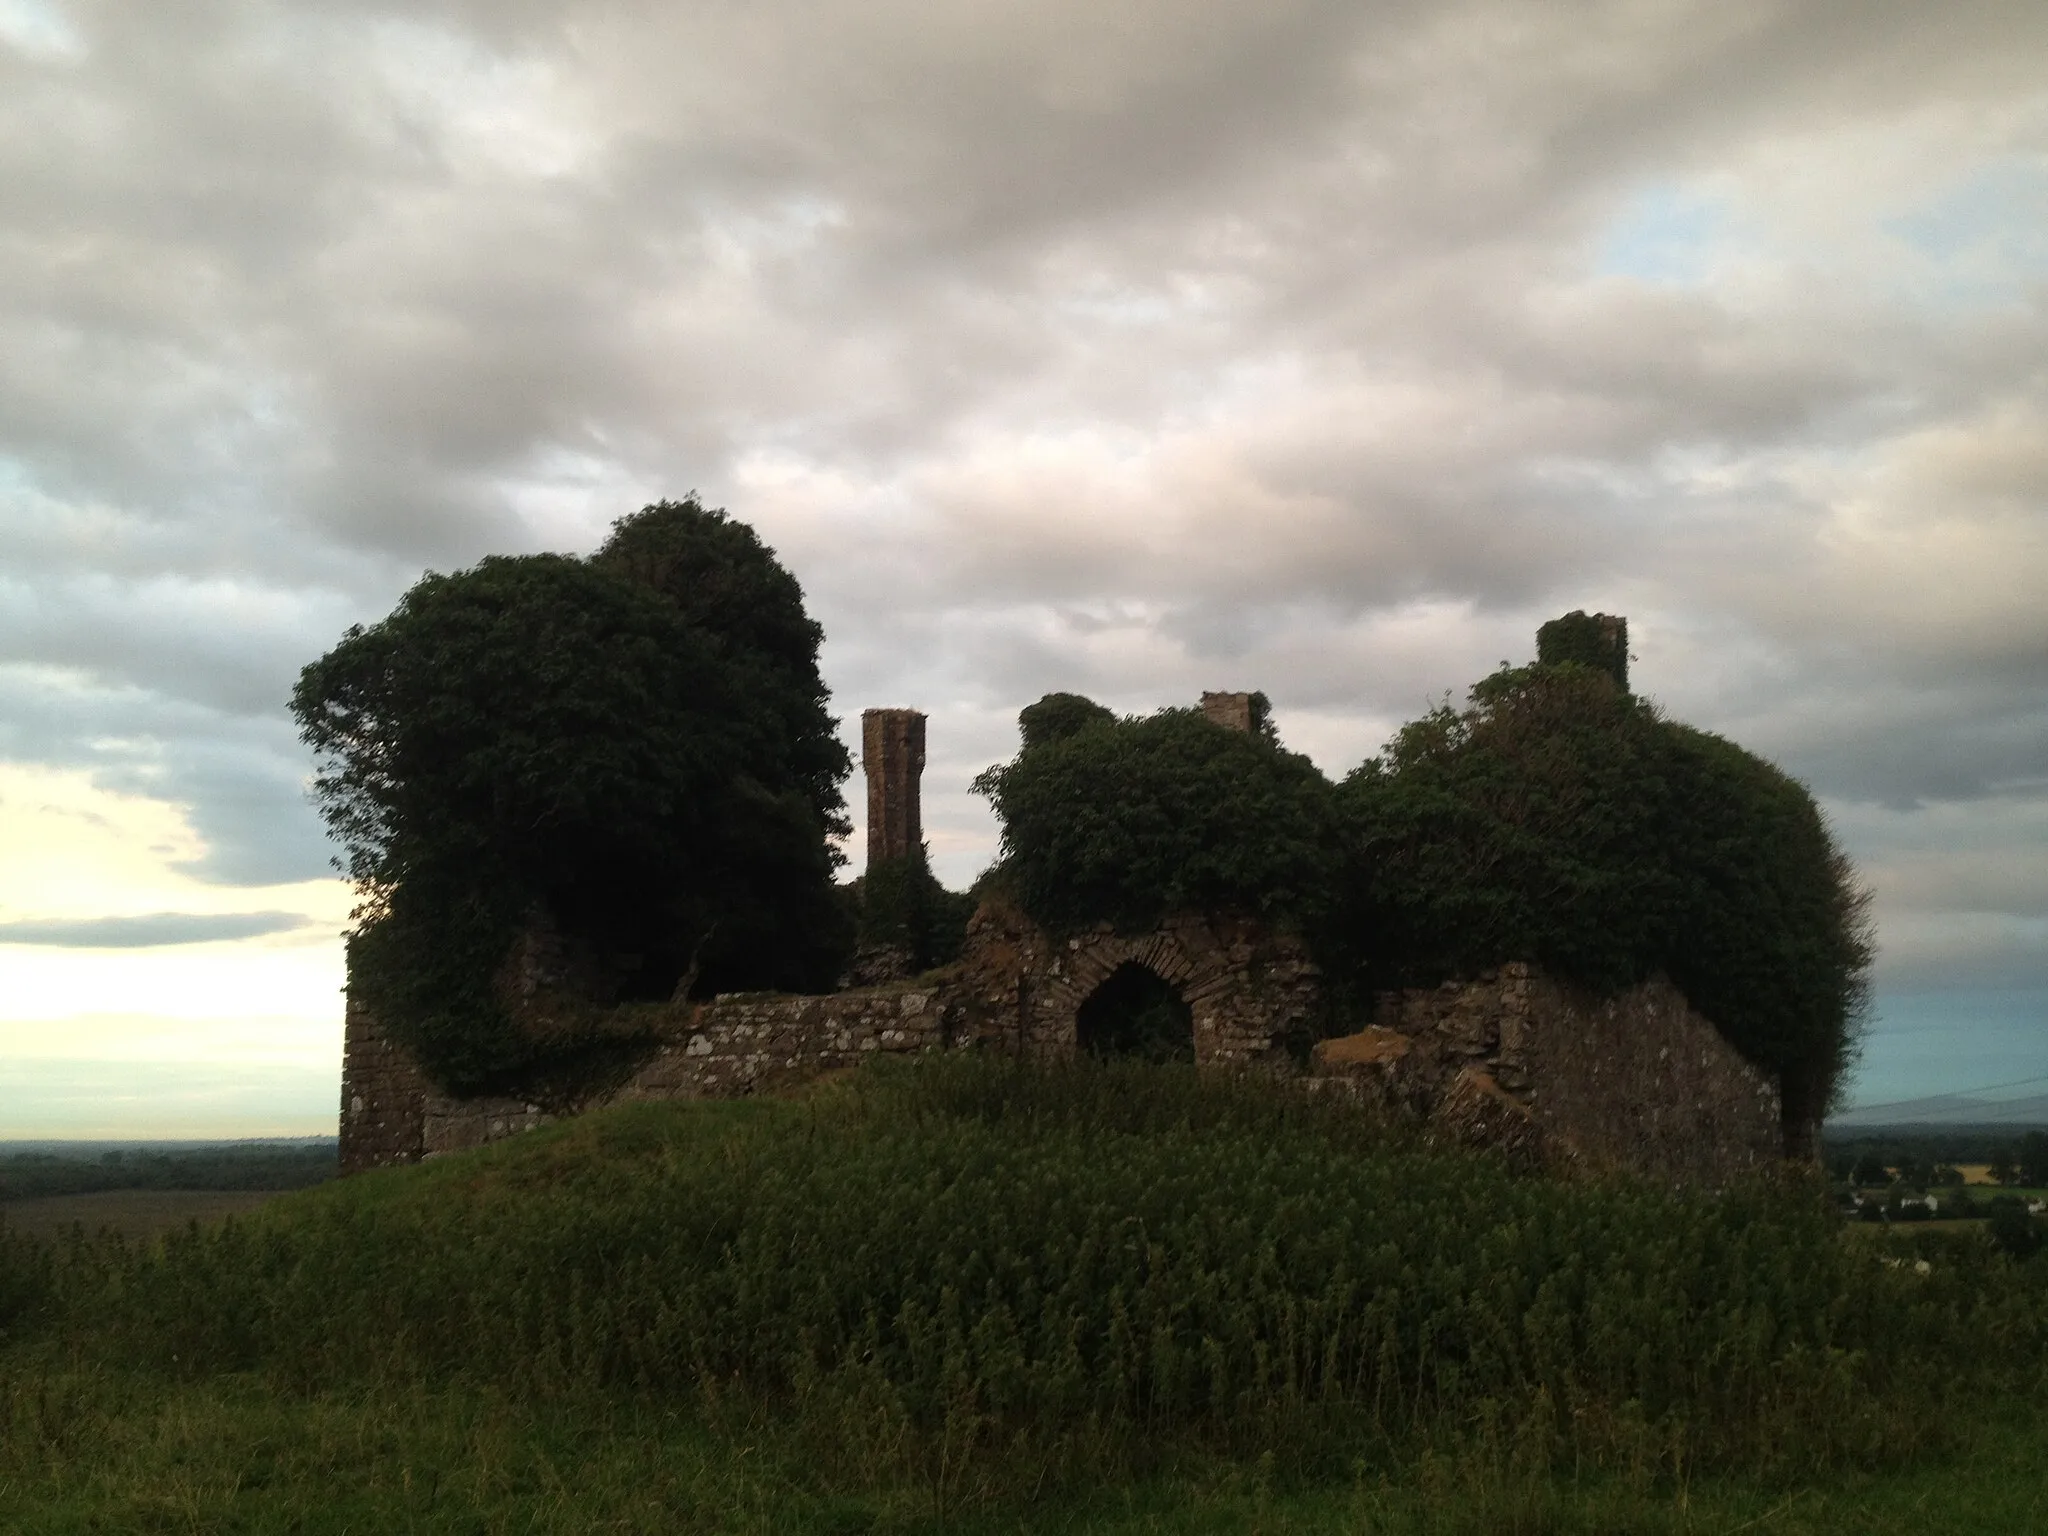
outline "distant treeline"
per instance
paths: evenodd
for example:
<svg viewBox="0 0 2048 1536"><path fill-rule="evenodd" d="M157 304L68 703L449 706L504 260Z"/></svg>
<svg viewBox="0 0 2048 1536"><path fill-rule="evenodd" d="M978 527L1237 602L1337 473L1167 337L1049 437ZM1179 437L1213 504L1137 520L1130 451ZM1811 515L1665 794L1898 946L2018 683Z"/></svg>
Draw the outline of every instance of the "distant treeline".
<svg viewBox="0 0 2048 1536"><path fill-rule="evenodd" d="M337 1173L337 1145L332 1141L305 1144L234 1144L175 1149L95 1149L70 1152L42 1149L0 1154L0 1200L135 1189L245 1191L283 1191L307 1187L329 1179Z"/></svg>
<svg viewBox="0 0 2048 1536"><path fill-rule="evenodd" d="M1853 1162L1869 1155L1893 1167L1908 1163L1959 1164L1991 1164L2003 1158L2017 1158L2022 1146L2048 1128L2023 1125L1964 1126L1919 1124L1823 1130L1823 1160L1832 1168L1839 1162Z"/></svg>
<svg viewBox="0 0 2048 1536"><path fill-rule="evenodd" d="M1896 1182L1919 1188L1963 1183L1960 1165L1974 1162L1989 1168L1992 1183L2048 1189L2048 1131L2015 1126L1875 1126L1869 1130L1830 1133L1823 1138L1823 1158L1832 1177L1868 1188Z"/></svg>

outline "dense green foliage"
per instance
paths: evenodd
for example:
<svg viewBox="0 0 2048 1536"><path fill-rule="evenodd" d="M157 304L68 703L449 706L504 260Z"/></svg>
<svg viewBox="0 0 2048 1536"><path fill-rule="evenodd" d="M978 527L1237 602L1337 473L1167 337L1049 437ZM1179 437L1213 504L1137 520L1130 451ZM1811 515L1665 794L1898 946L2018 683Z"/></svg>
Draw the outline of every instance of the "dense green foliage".
<svg viewBox="0 0 2048 1536"><path fill-rule="evenodd" d="M800 589L748 529L693 502L658 504L622 521L591 561L553 555L488 559L469 571L424 577L378 625L352 628L334 650L305 669L291 703L305 738L324 758L315 793L366 901L351 941L352 984L445 1085L468 1091L519 1080L544 1065L546 1045L513 1027L494 979L522 922L542 917L564 936L593 1002L665 997L680 981L699 990L830 987L851 941L827 836L846 830L838 786L850 765L833 732L815 662L819 631L803 612Z"/></svg>
<svg viewBox="0 0 2048 1536"><path fill-rule="evenodd" d="M1625 629L1600 617L1574 613L1543 627L1543 651L1558 660L1503 670L1474 687L1468 709L1439 708L1413 723L1337 788L1270 735L1222 730L1191 710L1125 721L1074 695L1051 695L1025 711L1019 756L976 780L1004 822L999 881L1040 923L1070 931L1099 921L1139 928L1178 908L1234 908L1294 926L1312 941L1338 1006L1353 1005L1376 987L1429 983L1521 959L1603 992L1665 973L1744 1055L1781 1077L1790 1122L1816 1122L1853 1054L1871 949L1862 896L1811 795L1778 769L1720 738L1671 722L1626 691Z"/></svg>
<svg viewBox="0 0 2048 1536"><path fill-rule="evenodd" d="M1632 1185L1521 1178L1488 1159L1408 1145L1351 1111L1269 1085L1164 1068L1030 1070L987 1061L930 1059L803 1102L637 1107L591 1116L475 1155L345 1180L147 1251L87 1246L0 1254L0 1328L189 1380L246 1369L310 1389L383 1381L494 1384L517 1394L615 1392L697 1409L720 1403L802 1426L837 1457L926 1470L1019 1460L1043 1478L1130 1472L1183 1448L1327 1469L1503 1424L1543 1462L1806 1470L1893 1457L1929 1443L1962 1393L2038 1390L2048 1350L2048 1264L2013 1265L1982 1242L1925 1242L1926 1273L1846 1242L1814 1188L1763 1183L1719 1198Z"/></svg>
<svg viewBox="0 0 2048 1536"><path fill-rule="evenodd" d="M1275 1462L1183 1455L1154 1474L1058 1490L1033 1477L1027 1458L945 1464L907 1473L893 1458L844 1459L786 1422L730 1413L683 1414L633 1396L588 1393L535 1397L459 1382L429 1386L398 1380L294 1393L247 1373L181 1380L37 1355L0 1374L0 1517L12 1536L173 1531L242 1536L361 1536L365 1533L676 1536L1174 1536L1582 1536L1929 1536L1929 1532L2027 1536L2048 1528L2048 1482L2039 1457L2048 1415L2025 1400L1982 1399L1954 1421L1942 1452L1872 1469L1845 1469L1791 1486L1766 1474L1659 1476L1654 1457L1618 1466L1551 1466L1539 1441L1484 1419L1457 1442L1393 1461L1360 1454L1341 1475L1301 1481Z"/></svg>
<svg viewBox="0 0 2048 1536"><path fill-rule="evenodd" d="M1977 1234L1840 1232L1807 1187L1761 1184L1718 1199L1635 1186L1520 1178L1485 1158L1437 1152L1277 1087L1168 1069L1025 1069L976 1060L928 1060L799 1101L644 1106L604 1113L476 1153L286 1196L250 1220L140 1248L105 1240L29 1245L0 1234L0 1521L11 1530L1031 1530L1529 1533L2023 1531L2048 1509L2033 1409L2048 1359L2048 1262L2013 1263Z"/></svg>
<svg viewBox="0 0 2048 1536"><path fill-rule="evenodd" d="M1617 616L1589 615L1580 609L1540 625L1537 636L1537 662L1546 667L1576 665L1607 674L1624 693L1628 691L1627 621Z"/></svg>
<svg viewBox="0 0 2048 1536"><path fill-rule="evenodd" d="M1599 988L1619 988L1663 970L1747 1057L1783 1076L1788 1119L1818 1119L1852 1051L1871 951L1861 893L1809 793L1779 770L1724 740L1668 721L1602 673L1576 664L1507 669L1479 684L1466 711L1440 708L1404 729L1386 752L1346 780L1343 797L1366 864L1366 900L1358 921L1380 974L1422 981L1468 973L1508 958L1525 958Z"/></svg>
<svg viewBox="0 0 2048 1536"><path fill-rule="evenodd" d="M745 691L748 729L766 734L779 773L801 792L819 830L842 835L849 830L840 787L851 766L828 709L829 694L817 666L823 630L807 613L800 585L747 524L701 506L693 497L681 502L662 502L618 521L590 564L663 596L711 646Z"/></svg>
<svg viewBox="0 0 2048 1536"><path fill-rule="evenodd" d="M990 799L1003 825L1001 882L1032 916L1056 929L1075 929L1103 919L1124 927L1142 927L1177 909L1238 910L1309 925L1323 920L1344 879L1344 841L1329 784L1309 760L1263 736L1219 728L1193 709L1122 720L1080 709L1081 701L1061 705L1062 730L1028 732L1018 757L979 776L974 787Z"/></svg>
<svg viewBox="0 0 2048 1536"><path fill-rule="evenodd" d="M2018 1182L2035 1187L2048 1186L2048 1131L2035 1130L2022 1135L2011 1160Z"/></svg>
<svg viewBox="0 0 2048 1536"><path fill-rule="evenodd" d="M971 896L946 890L931 871L927 850L922 845L910 856L871 863L851 888L858 915L858 946L861 951L890 950L902 954L914 973L949 963L960 956L975 901Z"/></svg>
<svg viewBox="0 0 2048 1536"><path fill-rule="evenodd" d="M1064 739L1092 726L1113 724L1116 718L1112 711L1083 696L1069 693L1051 693L1019 712L1019 725L1023 746L1027 749Z"/></svg>
<svg viewBox="0 0 2048 1536"><path fill-rule="evenodd" d="M0 1201L119 1190L289 1190L305 1188L335 1176L338 1149L332 1140L311 1144L263 1144L121 1149L86 1154L48 1151L16 1152L0 1156Z"/></svg>

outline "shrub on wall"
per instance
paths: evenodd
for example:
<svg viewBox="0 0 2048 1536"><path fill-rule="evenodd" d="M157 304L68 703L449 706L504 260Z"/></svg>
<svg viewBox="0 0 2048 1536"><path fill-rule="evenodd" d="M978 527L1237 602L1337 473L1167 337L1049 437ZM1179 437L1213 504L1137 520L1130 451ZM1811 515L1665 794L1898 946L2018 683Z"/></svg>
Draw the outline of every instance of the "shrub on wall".
<svg viewBox="0 0 2048 1536"><path fill-rule="evenodd" d="M1019 726L1023 744L1026 749L1067 738L1090 726L1115 723L1114 713L1087 697L1069 693L1050 693L1019 713Z"/></svg>
<svg viewBox="0 0 2048 1536"><path fill-rule="evenodd" d="M1342 884L1343 852L1333 788L1309 760L1265 737L1217 726L1195 710L1168 710L1143 718L1119 719L1084 699L1058 705L1063 732L1033 728L1063 696L1051 696L1026 711L1025 746L1014 760L984 772L973 787L990 799L1004 827L998 879L1030 915L1057 931L1106 922L1139 929L1176 910L1236 909L1306 926L1317 922Z"/></svg>
<svg viewBox="0 0 2048 1536"><path fill-rule="evenodd" d="M928 851L921 845L913 855L873 863L854 884L860 951L887 949L901 952L915 972L950 963L960 955L974 903L972 896L946 890L930 869Z"/></svg>
<svg viewBox="0 0 2048 1536"><path fill-rule="evenodd" d="M1051 695L1023 713L1024 749L976 781L1003 821L1003 852L994 877L1038 921L1069 932L1102 920L1139 929L1178 909L1234 908L1295 926L1313 944L1336 1010L1359 1012L1373 988L1470 976L1508 960L1527 960L1605 993L1664 972L1741 1053L1781 1078L1788 1123L1817 1122L1854 1053L1871 950L1863 895L1808 791L1769 763L1720 738L1670 721L1626 690L1626 628L1619 620L1576 612L1543 627L1538 664L1505 668L1473 687L1467 709L1440 707L1415 721L1336 789L1271 734L1226 730L1185 709L1127 721L1076 695Z"/></svg>
<svg viewBox="0 0 2048 1536"><path fill-rule="evenodd" d="M1575 664L1606 673L1625 693L1628 688L1628 664L1626 619L1603 614L1589 615L1580 609L1540 625L1537 637L1537 661L1544 666Z"/></svg>

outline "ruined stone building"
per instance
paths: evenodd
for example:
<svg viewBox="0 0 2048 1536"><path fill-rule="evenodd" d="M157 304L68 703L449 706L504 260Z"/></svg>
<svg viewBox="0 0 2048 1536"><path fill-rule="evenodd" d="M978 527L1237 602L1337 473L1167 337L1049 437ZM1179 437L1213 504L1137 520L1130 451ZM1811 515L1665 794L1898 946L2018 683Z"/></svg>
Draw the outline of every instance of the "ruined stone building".
<svg viewBox="0 0 2048 1536"><path fill-rule="evenodd" d="M1713 1183L1780 1157L1784 1143L1777 1083L1746 1061L1665 981L1598 999L1520 964L1435 989L1382 994L1371 1028L1306 1048L1319 1015L1320 975L1301 940L1237 914L1181 912L1140 934L1098 929L1055 938L1012 907L990 902L973 917L961 961L931 975L815 996L744 994L668 1004L649 1053L622 1083L572 1105L452 1097L438 1090L353 997L348 1005L342 1086L341 1159L345 1173L471 1147L604 1102L737 1096L853 1065L874 1055L979 1047L1046 1059L1072 1055L1087 1043L1091 1009L1113 990L1139 982L1170 998L1187 1033L1180 1053L1201 1068L1300 1073L1311 1088L1422 1117L1449 1135L1555 1165L1624 1168ZM910 709L867 710L862 731L869 861L902 857L921 847L919 784L925 756L925 716ZM1205 693L1200 707L1219 728L1256 730L1254 694Z"/></svg>

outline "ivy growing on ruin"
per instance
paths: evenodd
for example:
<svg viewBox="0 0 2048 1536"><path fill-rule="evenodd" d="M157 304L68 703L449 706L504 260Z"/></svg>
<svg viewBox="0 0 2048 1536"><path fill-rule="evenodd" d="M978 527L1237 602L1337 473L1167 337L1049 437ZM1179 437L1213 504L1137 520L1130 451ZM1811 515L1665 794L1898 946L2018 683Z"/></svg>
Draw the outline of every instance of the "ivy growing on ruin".
<svg viewBox="0 0 2048 1536"><path fill-rule="evenodd" d="M961 953L974 903L970 895L945 889L930 868L928 850L920 843L910 855L873 861L853 885L852 895L858 914L858 954L867 955L886 953L912 974L953 962Z"/></svg>
<svg viewBox="0 0 2048 1536"><path fill-rule="evenodd" d="M1464 975L1506 959L1526 959L1607 992L1664 972L1747 1058L1782 1076L1788 1121L1818 1119L1855 1050L1872 947L1863 894L1809 792L1779 769L1724 739L1668 720L1651 704L1625 693L1609 670L1575 662L1504 669L1474 686L1467 709L1438 708L1403 729L1384 752L1348 777L1341 791L1358 861L1360 898L1349 919L1374 976L1411 983Z"/></svg>
<svg viewBox="0 0 2048 1536"><path fill-rule="evenodd" d="M1311 761L1258 734L1219 728L1196 710L1166 710L1141 718L1119 719L1103 709L1062 703L1059 732L1025 726L1026 745L1014 760L980 774L972 787L990 800L1003 825L1002 857L996 878L1029 913L1055 930L1074 930L1105 920L1123 929L1146 927L1176 910L1234 910L1311 928L1323 922L1345 876L1342 829L1331 786ZM1041 722L1053 696L1025 713Z"/></svg>
<svg viewBox="0 0 2048 1536"><path fill-rule="evenodd" d="M523 980L509 973L515 938L537 924L556 938L581 999L591 1005L739 988L828 989L845 964L852 926L833 880L835 835L847 829L839 785L851 765L833 730L815 660L820 631L804 612L800 588L748 528L693 501L660 504L621 520L596 557L492 557L463 572L426 575L379 624L351 628L334 649L304 670L291 704L305 740L321 755L314 795L364 899L351 936L351 985L439 1081L462 1092L520 1083L562 1044L515 1019Z"/></svg>
<svg viewBox="0 0 2048 1536"><path fill-rule="evenodd" d="M1003 820L1002 857L992 878L1043 925L1070 933L1100 922L1138 930L1175 911L1224 909L1256 914L1309 939L1337 1007L1362 1012L1375 989L1471 976L1507 961L1532 961L1561 976L1610 994L1664 972L1748 1059L1782 1076L1788 1120L1817 1118L1854 1053L1872 950L1863 895L1810 793L1779 769L1721 738L1673 722L1626 690L1626 627L1602 615L1571 614L1543 628L1546 661L1504 669L1474 685L1466 708L1439 707L1403 728L1383 752L1336 785L1270 735L1225 729L1185 709L1128 720L1072 695L1052 695L1024 712L1022 751L975 782Z"/></svg>

